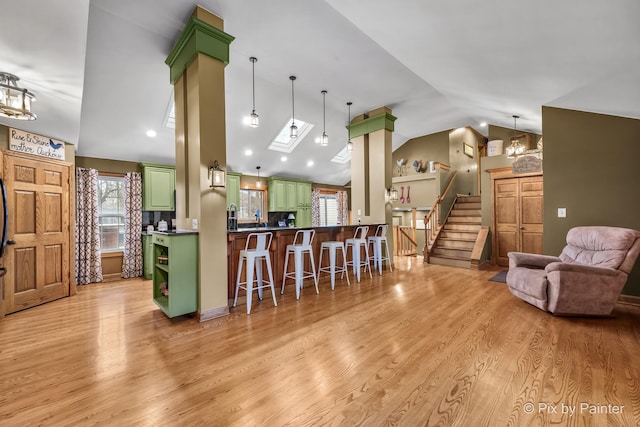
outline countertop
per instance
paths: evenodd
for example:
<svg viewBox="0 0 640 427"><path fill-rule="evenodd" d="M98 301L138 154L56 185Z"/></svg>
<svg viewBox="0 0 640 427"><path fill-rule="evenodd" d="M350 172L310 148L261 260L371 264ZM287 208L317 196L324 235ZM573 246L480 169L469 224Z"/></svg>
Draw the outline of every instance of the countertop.
<svg viewBox="0 0 640 427"><path fill-rule="evenodd" d="M346 227L369 226L376 226L380 223L373 223L371 224L359 224L337 225L333 225L309 227L261 227L239 228L236 230L227 230L228 233L251 232L262 231L266 232L271 231L296 230L313 229L327 228Z"/></svg>
<svg viewBox="0 0 640 427"><path fill-rule="evenodd" d="M144 231L141 233L143 236L156 234L165 235L195 235L199 234L199 232L195 230L176 230L160 231L154 230L156 231L148 232Z"/></svg>

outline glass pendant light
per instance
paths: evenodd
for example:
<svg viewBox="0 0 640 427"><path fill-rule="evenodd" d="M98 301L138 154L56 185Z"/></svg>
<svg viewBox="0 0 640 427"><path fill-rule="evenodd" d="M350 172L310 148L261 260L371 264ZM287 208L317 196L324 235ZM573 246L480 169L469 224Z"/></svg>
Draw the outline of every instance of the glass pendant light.
<svg viewBox="0 0 640 427"><path fill-rule="evenodd" d="M505 153L506 151L507 158L513 158L523 154L525 151L525 146L520 143L517 137L517 125L516 120L520 117L516 115L513 115L514 121L514 135L511 139L510 145L506 148Z"/></svg>
<svg viewBox="0 0 640 427"><path fill-rule="evenodd" d="M252 99L253 101L252 106L253 106L251 115L250 116L250 127L259 127L259 115L255 111L255 62L257 62L257 57L251 57L249 58L252 63Z"/></svg>
<svg viewBox="0 0 640 427"><path fill-rule="evenodd" d="M261 188L260 172L261 166L258 166L256 167L258 176L256 183L256 187L258 188Z"/></svg>
<svg viewBox="0 0 640 427"><path fill-rule="evenodd" d="M347 125L348 132L348 136L347 149L348 151L352 151L353 149L353 144L350 138L350 127L351 121L350 114L350 110L352 103L353 102L347 102L348 110L348 127Z"/></svg>
<svg viewBox="0 0 640 427"><path fill-rule="evenodd" d="M294 92L294 82L297 78L294 76L290 76L291 83L292 87L292 123L290 127L290 138L297 138L298 134L298 129L296 125L295 124L295 113Z"/></svg>
<svg viewBox="0 0 640 427"><path fill-rule="evenodd" d="M322 90L321 92L323 96L323 131L321 139L321 146L328 146L328 136L326 132L326 106L325 101L327 92L326 90Z"/></svg>

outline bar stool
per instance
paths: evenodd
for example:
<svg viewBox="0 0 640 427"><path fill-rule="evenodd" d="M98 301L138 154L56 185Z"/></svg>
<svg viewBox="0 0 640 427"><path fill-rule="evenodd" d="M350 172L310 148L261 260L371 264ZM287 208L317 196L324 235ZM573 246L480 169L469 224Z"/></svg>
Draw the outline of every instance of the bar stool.
<svg viewBox="0 0 640 427"><path fill-rule="evenodd" d="M382 224L377 226L374 236L368 237L368 246L373 245L373 256L368 257L370 261L373 259L374 269L378 269L381 276L382 274L383 263L385 260L388 262L390 271L392 271L392 267L386 234L388 228L387 224ZM385 251L386 256L383 257L382 252L382 243L384 243Z"/></svg>
<svg viewBox="0 0 640 427"><path fill-rule="evenodd" d="M259 299L262 300L263 296L263 288L270 287L275 307L277 306L272 269L269 251L273 235L270 231L262 233L250 233L247 237L245 249L240 251L238 270L237 275L235 295L233 307L237 306L238 293L240 288L245 289L246 293L247 311L247 315L251 313L252 295L253 290L257 290ZM266 260L269 279L268 281L262 279L262 260ZM243 266L246 260L246 282L241 282L241 277ZM254 271L255 269L256 280L254 280ZM256 281L256 286L253 285Z"/></svg>
<svg viewBox="0 0 640 427"><path fill-rule="evenodd" d="M294 236L294 240L292 244L287 245L286 249L283 280L282 281L281 294L284 293L285 282L287 278L295 279L296 288L296 299L300 298L300 291L303 285L304 278L313 278L315 283L316 293L319 293L312 248L312 244L315 234L315 230L298 230ZM310 272L304 270L304 254L309 253L311 267L312 271ZM289 257L292 253L294 256L294 263L295 267L293 272L287 272Z"/></svg>
<svg viewBox="0 0 640 427"><path fill-rule="evenodd" d="M361 267L365 267L365 272L368 267L370 278L372 278L369 262L369 255L366 237L369 227L367 226L361 226L357 227L353 238L346 239L346 244L345 248L347 252L350 246L352 249L352 261L347 261L347 266L353 266L353 272L356 276L359 283L360 281L360 271ZM360 246L364 247L365 253L365 257L361 262L360 257Z"/></svg>
<svg viewBox="0 0 640 427"><path fill-rule="evenodd" d="M346 272L348 286L350 286L346 256L346 252L344 242L338 241L326 241L321 244L318 267L318 281L322 272L328 272L331 276L331 289L334 290L335 282L335 273L341 273L341 280ZM342 252L343 263L340 269L336 270L336 253L339 248ZM322 267L323 250L327 249L329 254L329 266Z"/></svg>

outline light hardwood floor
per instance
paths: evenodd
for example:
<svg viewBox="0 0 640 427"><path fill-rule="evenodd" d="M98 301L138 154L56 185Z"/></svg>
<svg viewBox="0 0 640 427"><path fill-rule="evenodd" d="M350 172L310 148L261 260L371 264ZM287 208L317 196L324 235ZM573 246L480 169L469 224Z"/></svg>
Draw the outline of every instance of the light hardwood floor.
<svg viewBox="0 0 640 427"><path fill-rule="evenodd" d="M640 307L618 304L614 318L592 319L553 317L512 296L504 284L487 281L497 271L472 271L425 264L413 258L397 258L395 271L350 285L338 281L332 293L328 280L323 278L318 296L308 284L297 302L294 287L289 285L275 308L267 291L248 317L243 306L231 310L231 315L201 324L191 317L171 321L151 302L151 282L138 279L79 287L78 295L7 316L0 324L0 426L55 425L205 425L209 426L398 425L484 426L523 425L640 425ZM615 414L616 406L597 407L600 413L592 414L580 405L622 405ZM575 408L573 415L561 412Z"/></svg>

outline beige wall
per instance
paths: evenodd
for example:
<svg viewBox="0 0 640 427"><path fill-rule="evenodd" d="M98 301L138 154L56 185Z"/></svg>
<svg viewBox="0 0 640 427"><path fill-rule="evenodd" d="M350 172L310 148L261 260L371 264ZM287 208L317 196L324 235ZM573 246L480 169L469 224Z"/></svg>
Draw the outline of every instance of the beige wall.
<svg viewBox="0 0 640 427"><path fill-rule="evenodd" d="M558 255L565 245L566 232L572 227L583 225L604 225L634 228L640 231L640 192L637 187L640 182L640 168L637 163L640 158L640 120L548 107L542 107L544 146L544 253ZM624 290L624 294L640 296L640 262L637 262ZM567 208L567 218L558 218L556 210L561 207Z"/></svg>
<svg viewBox="0 0 640 427"><path fill-rule="evenodd" d="M468 128L466 127L453 130L449 132L449 163L452 169L458 171L454 184L451 190L454 194L461 194L474 195L478 194L478 156L479 158L478 148L479 136ZM464 143L473 147L473 157L466 155L463 150Z"/></svg>

